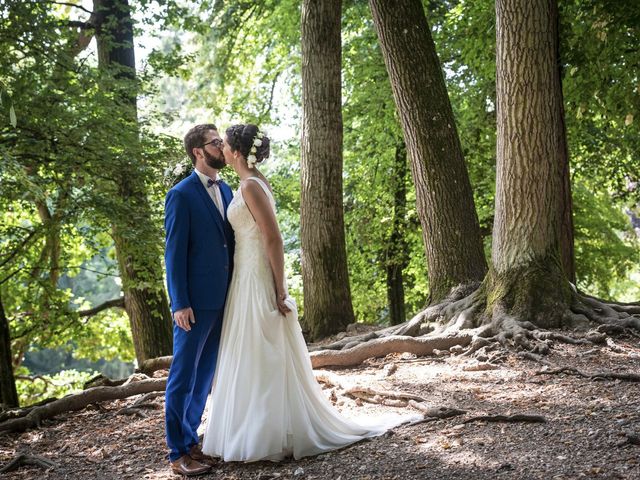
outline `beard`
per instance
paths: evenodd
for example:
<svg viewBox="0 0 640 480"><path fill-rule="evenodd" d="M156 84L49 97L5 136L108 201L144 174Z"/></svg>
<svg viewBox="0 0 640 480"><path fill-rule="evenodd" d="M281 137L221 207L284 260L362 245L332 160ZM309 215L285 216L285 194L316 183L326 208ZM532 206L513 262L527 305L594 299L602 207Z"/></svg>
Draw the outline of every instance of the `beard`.
<svg viewBox="0 0 640 480"><path fill-rule="evenodd" d="M218 157L211 155L207 150L203 151L206 164L211 168L218 170L220 170L225 167L226 164L223 157Z"/></svg>

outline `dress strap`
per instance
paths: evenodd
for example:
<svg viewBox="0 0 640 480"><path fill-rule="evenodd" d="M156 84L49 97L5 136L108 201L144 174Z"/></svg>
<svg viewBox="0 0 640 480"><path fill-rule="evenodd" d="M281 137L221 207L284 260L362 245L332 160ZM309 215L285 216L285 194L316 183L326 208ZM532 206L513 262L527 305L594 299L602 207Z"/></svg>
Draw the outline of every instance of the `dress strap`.
<svg viewBox="0 0 640 480"><path fill-rule="evenodd" d="M257 182L265 192L269 198L273 201L274 200L273 195L271 191L264 181L257 177L248 177L247 180L253 180Z"/></svg>

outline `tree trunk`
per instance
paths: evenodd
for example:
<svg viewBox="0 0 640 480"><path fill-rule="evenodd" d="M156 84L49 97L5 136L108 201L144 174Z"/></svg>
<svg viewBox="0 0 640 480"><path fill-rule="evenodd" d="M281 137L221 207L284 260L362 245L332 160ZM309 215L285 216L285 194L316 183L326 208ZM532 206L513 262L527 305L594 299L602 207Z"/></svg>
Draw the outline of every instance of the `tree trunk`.
<svg viewBox="0 0 640 480"><path fill-rule="evenodd" d="M446 297L454 286L482 281L487 269L471 187L442 72L428 24L420 0L400 0L392 3L382 0L370 0L370 6L403 129L405 141L411 162L411 168L416 190L417 208L422 227L429 277L431 303L436 303Z"/></svg>
<svg viewBox="0 0 640 480"><path fill-rule="evenodd" d="M140 158L131 159L132 152L128 151L121 157L114 159L117 165L113 177L117 185L119 201L127 210L127 215L114 215L112 219L112 236L114 240L124 294L124 306L129 317L136 355L139 365L146 359L172 354L172 320L164 287L161 265L161 234L153 227L151 211L146 195L144 178L139 167ZM96 14L96 34L100 69L107 74L114 74L103 85L112 90L122 118L117 119L133 138L138 136L135 79L135 60L133 40L133 24L128 0L94 0L94 10Z"/></svg>
<svg viewBox="0 0 640 480"><path fill-rule="evenodd" d="M562 158L565 154L562 99L557 53L557 0L496 0L497 29L497 165L496 208L493 232L492 273L488 288L488 301L521 320L531 321L538 326L547 328L560 326L570 295L560 256L560 223L563 201Z"/></svg>
<svg viewBox="0 0 640 480"><path fill-rule="evenodd" d="M12 364L11 354L10 331L7 317L0 296L0 403L8 407L19 407L19 401L16 389L15 381Z"/></svg>
<svg viewBox="0 0 640 480"><path fill-rule="evenodd" d="M335 333L354 321L349 282L345 242L342 185L342 171L343 167L342 148L343 130L341 106L341 0L304 0L302 7L302 75L303 113L301 151L301 217L300 221L304 294L304 325L313 340Z"/></svg>
<svg viewBox="0 0 640 480"><path fill-rule="evenodd" d="M392 231L388 241L386 264L387 282L387 293L390 324L397 325L405 322L406 318L404 299L403 271L408 263L407 245L404 239L406 232L405 224L406 210L406 185L407 167L406 148L401 139L396 147L394 167L391 179L392 190L394 198L392 226Z"/></svg>
<svg viewBox="0 0 640 480"><path fill-rule="evenodd" d="M560 253L564 274L570 282L576 284L574 240L573 211L570 174L570 165L566 129L563 94L562 89L562 64L560 56L559 17L557 3L555 2L549 7L553 9L552 14L556 22L554 39L555 45L558 74L560 102L560 123L558 161L561 179L561 206L559 220L560 225L559 229L560 233Z"/></svg>

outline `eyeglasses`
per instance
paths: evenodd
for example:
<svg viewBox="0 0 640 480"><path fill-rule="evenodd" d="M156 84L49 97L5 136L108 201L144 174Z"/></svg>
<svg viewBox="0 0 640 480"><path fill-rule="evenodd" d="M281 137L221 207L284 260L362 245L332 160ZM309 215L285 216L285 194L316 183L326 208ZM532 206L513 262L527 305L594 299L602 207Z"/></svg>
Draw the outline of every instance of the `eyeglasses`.
<svg viewBox="0 0 640 480"><path fill-rule="evenodd" d="M202 145L200 148L203 148L208 145L211 144L215 147L221 149L223 145L223 140L218 138L216 138L212 140L203 144Z"/></svg>

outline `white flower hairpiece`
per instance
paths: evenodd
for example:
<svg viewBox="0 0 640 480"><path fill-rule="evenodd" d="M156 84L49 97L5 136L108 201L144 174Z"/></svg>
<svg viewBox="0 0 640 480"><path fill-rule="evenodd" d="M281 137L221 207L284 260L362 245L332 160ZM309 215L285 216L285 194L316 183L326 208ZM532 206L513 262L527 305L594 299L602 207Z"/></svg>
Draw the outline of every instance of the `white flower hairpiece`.
<svg viewBox="0 0 640 480"><path fill-rule="evenodd" d="M257 147L259 147L263 144L261 139L265 136L262 132L258 131L256 134L256 137L254 137L247 160L247 164L249 168L253 169L258 160L256 156L257 152Z"/></svg>

